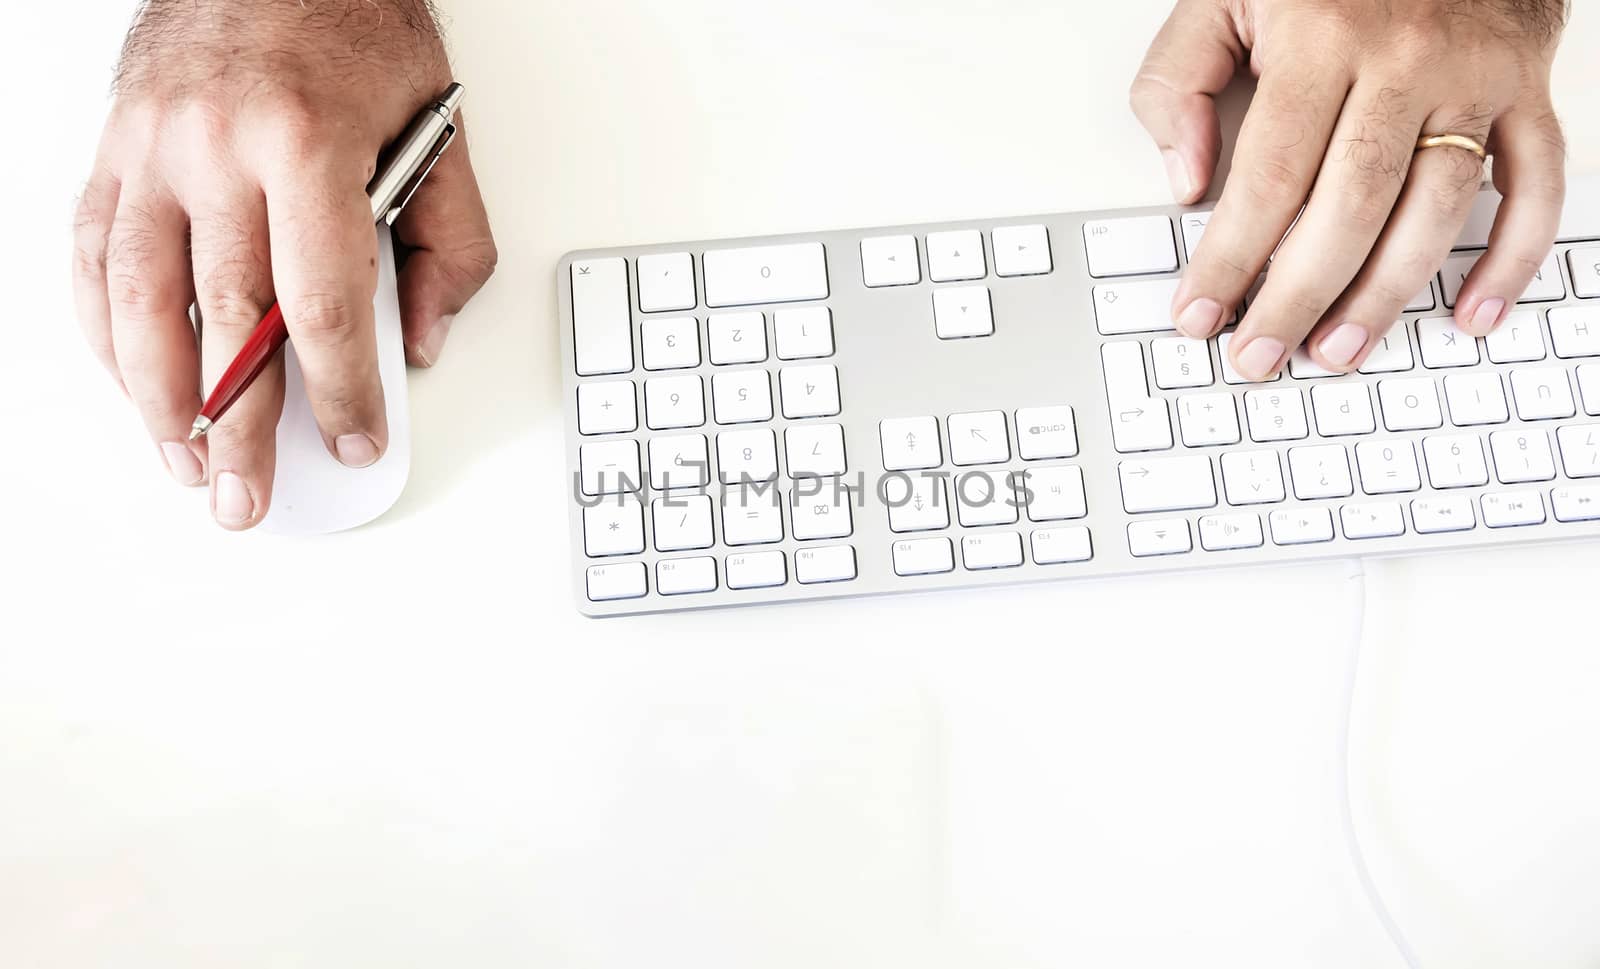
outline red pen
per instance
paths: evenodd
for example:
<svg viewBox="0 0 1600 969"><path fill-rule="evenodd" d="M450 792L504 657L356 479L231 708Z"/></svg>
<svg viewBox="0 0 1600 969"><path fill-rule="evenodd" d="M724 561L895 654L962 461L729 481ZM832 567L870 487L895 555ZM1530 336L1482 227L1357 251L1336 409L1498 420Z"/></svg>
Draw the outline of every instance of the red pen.
<svg viewBox="0 0 1600 969"><path fill-rule="evenodd" d="M453 139L457 129L452 120L465 92L461 85L453 82L438 98L428 104L407 127L367 188L375 223L393 224ZM275 301L209 395L194 422L188 439L192 441L206 434L249 387L288 340L288 332L280 306Z"/></svg>

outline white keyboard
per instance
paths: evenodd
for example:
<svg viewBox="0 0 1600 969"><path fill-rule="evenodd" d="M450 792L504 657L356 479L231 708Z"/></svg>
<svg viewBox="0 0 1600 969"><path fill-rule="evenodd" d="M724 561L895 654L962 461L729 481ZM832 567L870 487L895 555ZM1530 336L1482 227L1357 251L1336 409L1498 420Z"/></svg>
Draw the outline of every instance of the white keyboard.
<svg viewBox="0 0 1600 969"><path fill-rule="evenodd" d="M581 611L596 616L999 583L1600 537L1600 177L1573 182L1558 242L1512 317L1489 339L1466 337L1449 320L1455 294L1485 242L1498 197L1486 191L1452 257L1356 375L1328 376L1300 352L1276 382L1247 384L1224 363L1228 332L1209 342L1178 337L1167 313L1174 285L1207 220L1206 211L1158 208L578 252L562 259L559 275L575 591Z"/></svg>

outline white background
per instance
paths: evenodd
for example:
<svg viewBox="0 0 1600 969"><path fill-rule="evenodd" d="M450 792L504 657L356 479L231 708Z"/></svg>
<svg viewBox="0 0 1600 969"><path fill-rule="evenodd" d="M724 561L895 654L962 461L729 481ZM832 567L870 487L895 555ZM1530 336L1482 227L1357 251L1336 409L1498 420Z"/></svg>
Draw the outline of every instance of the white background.
<svg viewBox="0 0 1600 969"><path fill-rule="evenodd" d="M224 534L207 520L205 494L173 487L135 416L78 341L67 280L70 204L89 163L128 1L78 0L8 10L4 86L13 145L4 158L0 490L0 966L248 967L1393 966L1398 962L1357 891L1339 836L1330 758L1355 590L1339 565L1043 587L591 623L569 601L552 266L568 248L1163 202L1161 163L1125 108L1125 89L1165 3L882 1L735 4L705 0L459 0L446 4L481 177L503 254L500 273L459 321L440 367L412 375L415 463L408 493L380 523L315 542ZM1379 881L1429 966L1594 967L1600 960L1599 656L1594 584L1600 549L1593 545L1376 563L1355 740L1357 815ZM1555 82L1577 170L1600 171L1600 9L1580 3Z"/></svg>

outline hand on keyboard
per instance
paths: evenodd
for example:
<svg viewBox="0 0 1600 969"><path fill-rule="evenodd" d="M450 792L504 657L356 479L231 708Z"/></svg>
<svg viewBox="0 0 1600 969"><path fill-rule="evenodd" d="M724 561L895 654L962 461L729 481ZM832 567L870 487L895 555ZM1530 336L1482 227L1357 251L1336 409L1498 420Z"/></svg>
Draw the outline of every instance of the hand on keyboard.
<svg viewBox="0 0 1600 969"><path fill-rule="evenodd" d="M186 486L211 481L213 517L227 529L251 528L266 515L274 477L275 436L284 388L281 357L203 441L186 442L204 387L213 386L275 298L280 302L301 364L310 401L330 452L349 466L376 462L388 440L374 333L377 242L366 187L379 151L451 77L441 42L424 0L387 0L381 5L148 1L129 33L118 74L116 100L76 216L74 282L80 318L91 347L136 404L173 477ZM463 138L457 139L394 229L412 251L398 281L408 357L424 367L438 358L451 318L488 278L496 253ZM206 324L203 347L197 345L189 314L195 302Z"/></svg>
<svg viewBox="0 0 1600 969"><path fill-rule="evenodd" d="M1547 260L1560 216L1565 185L1563 136L1549 99L1549 68L1566 13L1564 0L1492 0L1466 5L1427 0L1301 2L1297 0L1181 0L1152 46L1132 90L1132 107L1162 150L1178 201L1192 204L1204 195L1217 165L1221 133L1210 95L1222 90L1246 56L1260 83L1238 139L1231 175L1171 305L1178 328L1188 336L1207 339L1220 331L1246 296L1260 286L1227 349L1232 368L1252 381L1272 378L1303 342L1316 364L1344 373L1360 367L1447 256L1467 217L1481 181L1482 162L1464 147L1416 148L1419 136L1458 133L1488 145L1495 158L1493 181L1504 197L1486 253L1466 265L1453 310L1461 330L1480 337L1498 327L1530 284L1549 275Z"/></svg>

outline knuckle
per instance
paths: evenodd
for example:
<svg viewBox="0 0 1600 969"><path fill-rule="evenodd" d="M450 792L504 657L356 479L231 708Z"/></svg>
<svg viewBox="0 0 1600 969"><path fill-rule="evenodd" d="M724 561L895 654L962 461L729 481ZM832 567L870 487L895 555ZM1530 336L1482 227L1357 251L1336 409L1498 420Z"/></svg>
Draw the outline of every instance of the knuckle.
<svg viewBox="0 0 1600 969"><path fill-rule="evenodd" d="M294 327L297 334L303 334L315 343L336 344L348 339L355 327L355 315L350 301L341 293L325 291L312 291L295 296L282 307L287 321Z"/></svg>
<svg viewBox="0 0 1600 969"><path fill-rule="evenodd" d="M1247 184L1250 194L1257 203L1275 209L1297 206L1303 202L1305 197L1305 182L1300 172L1283 153L1274 151L1254 160L1249 169Z"/></svg>
<svg viewBox="0 0 1600 969"><path fill-rule="evenodd" d="M262 313L261 303L238 289L229 288L211 291L206 295L202 309L204 325L208 328L245 333L252 332L260 321Z"/></svg>
<svg viewBox="0 0 1600 969"><path fill-rule="evenodd" d="M474 288L480 287L490 279L498 266L499 256L498 248L492 238L486 236L458 250L447 264L446 272L450 277L449 282L456 285L468 285Z"/></svg>

